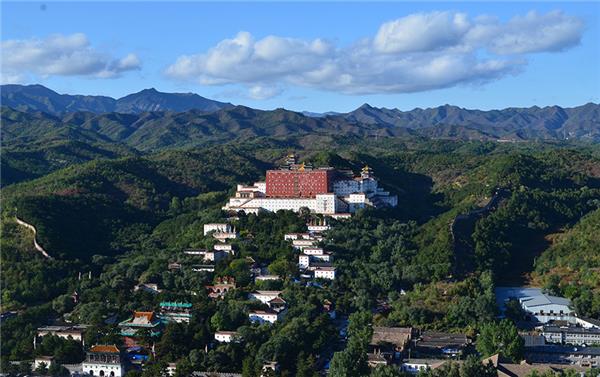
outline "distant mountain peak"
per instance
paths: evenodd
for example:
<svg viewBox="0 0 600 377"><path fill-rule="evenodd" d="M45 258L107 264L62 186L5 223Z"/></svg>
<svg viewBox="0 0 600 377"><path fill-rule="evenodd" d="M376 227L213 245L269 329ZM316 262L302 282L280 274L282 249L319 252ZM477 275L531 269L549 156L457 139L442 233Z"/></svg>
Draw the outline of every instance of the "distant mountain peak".
<svg viewBox="0 0 600 377"><path fill-rule="evenodd" d="M212 100L193 93L163 93L152 87L130 94L118 99L104 96L94 96L59 94L39 84L31 85L4 85L0 86L2 104L23 111L40 111L55 115L80 111L86 111L98 114L111 112L130 113L138 113L150 111L165 111L182 112L190 110L198 110L204 112L210 112L233 107L232 104Z"/></svg>

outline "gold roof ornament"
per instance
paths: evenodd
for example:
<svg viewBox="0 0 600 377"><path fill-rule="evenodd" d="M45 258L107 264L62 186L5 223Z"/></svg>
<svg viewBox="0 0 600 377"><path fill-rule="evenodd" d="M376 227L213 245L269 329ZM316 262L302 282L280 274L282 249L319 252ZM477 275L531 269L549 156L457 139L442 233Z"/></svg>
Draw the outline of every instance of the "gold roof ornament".
<svg viewBox="0 0 600 377"><path fill-rule="evenodd" d="M306 163L302 162L299 167L300 172L301 171L304 171L305 169L305 164Z"/></svg>

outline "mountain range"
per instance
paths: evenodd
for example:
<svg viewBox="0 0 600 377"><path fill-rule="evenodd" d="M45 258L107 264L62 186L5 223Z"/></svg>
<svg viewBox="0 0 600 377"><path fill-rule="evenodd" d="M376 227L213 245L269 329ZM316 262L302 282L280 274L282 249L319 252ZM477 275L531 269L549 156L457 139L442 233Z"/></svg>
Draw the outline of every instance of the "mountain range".
<svg viewBox="0 0 600 377"><path fill-rule="evenodd" d="M73 112L84 111L98 113L116 112L121 113L139 113L149 111L166 111L181 112L194 109L202 111L215 111L221 109L234 107L233 105L208 99L192 93L166 93L160 92L153 88L144 90L116 99L105 96L60 94L41 85L2 85L0 88L2 105L24 111L41 111L49 114L56 115Z"/></svg>
<svg viewBox="0 0 600 377"><path fill-rule="evenodd" d="M595 142L600 141L600 105L591 103L571 108L563 108L558 106L502 109L486 111L466 109L450 105L406 111L396 109L378 108L365 104L349 113L301 113L282 109L262 110L210 100L195 94L162 93L150 88L118 99L108 97L59 94L40 85L5 85L0 88L2 103L2 146L36 142L41 140L63 138L85 142L116 142L143 151L175 147L187 147L259 137L283 138L313 135L368 137L419 137L470 140L505 140L510 141L575 139Z"/></svg>

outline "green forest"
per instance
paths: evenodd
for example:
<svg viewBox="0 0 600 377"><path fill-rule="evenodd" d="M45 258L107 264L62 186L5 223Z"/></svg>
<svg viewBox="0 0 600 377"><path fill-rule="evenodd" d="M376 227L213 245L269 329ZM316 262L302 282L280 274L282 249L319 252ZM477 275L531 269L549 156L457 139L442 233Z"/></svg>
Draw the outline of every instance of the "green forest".
<svg viewBox="0 0 600 377"><path fill-rule="evenodd" d="M498 286L541 286L547 291L571 299L579 314L600 319L600 148L594 145L565 143L432 140L424 138L384 138L377 140L347 136L329 136L313 143L310 138L260 138L205 146L144 152L106 141L63 142L59 134L51 144L12 147L2 155L2 212L1 216L2 312L16 311L17 315L2 321L1 370L18 373L18 362L47 354L64 364L80 362L85 354L68 340L47 336L35 350L32 341L37 328L59 319L87 325L85 344L121 344L116 323L128 318L134 310L153 311L164 301L185 301L193 304L193 318L189 324L169 323L158 339L145 339L157 349L143 371L130 371L129 376L156 376L164 374L168 363L177 363L176 376L185 376L195 370L238 372L247 377L260 375L265 362L277 361L280 376L314 376L328 362L331 376L402 376L396 368L367 368L366 350L372 326L407 326L467 335L478 339L477 347L461 364L453 364L422 376L496 376L495 371L478 360L499 353L518 363L524 355L513 321L498 319L494 288ZM183 248L211 248L216 241L202 232L202 224L227 221L228 215L220 209L239 183L248 184L264 178L265 170L279 166L291 151L304 162L359 172L365 164L372 168L381 185L399 196L397 208L360 210L348 220L330 220L333 229L327 231L321 246L335 254L336 279L312 285L299 284L299 272L293 250L283 234L305 231L307 221L323 219L315 214L286 211L256 215L239 214L232 222L241 236L232 242L237 254L220 261L214 273L167 269L170 262L187 263ZM249 323L248 310L262 308L246 294L258 289L279 290L290 308L283 320L270 326ZM224 276L233 276L239 288L219 300L211 300L203 287ZM323 301L334 302L338 317L349 317L347 342L338 338L338 323L323 312ZM277 281L252 281L248 258L283 278ZM213 345L213 334L218 330L238 331L243 341ZM16 218L36 226L37 240L53 259L44 258L34 247L34 233L16 222ZM155 283L164 290L156 295L133 288L140 283ZM65 372L61 369L48 372L56 376Z"/></svg>

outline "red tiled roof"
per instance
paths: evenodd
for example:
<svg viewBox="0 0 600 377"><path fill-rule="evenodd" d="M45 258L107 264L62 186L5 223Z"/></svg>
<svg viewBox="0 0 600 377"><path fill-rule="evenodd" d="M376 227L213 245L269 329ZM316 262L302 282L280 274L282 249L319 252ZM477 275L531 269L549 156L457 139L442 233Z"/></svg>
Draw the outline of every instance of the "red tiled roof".
<svg viewBox="0 0 600 377"><path fill-rule="evenodd" d="M90 352L107 353L118 353L120 352L118 348L114 345L96 345L91 347Z"/></svg>

